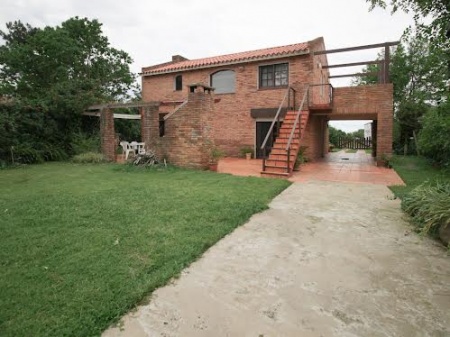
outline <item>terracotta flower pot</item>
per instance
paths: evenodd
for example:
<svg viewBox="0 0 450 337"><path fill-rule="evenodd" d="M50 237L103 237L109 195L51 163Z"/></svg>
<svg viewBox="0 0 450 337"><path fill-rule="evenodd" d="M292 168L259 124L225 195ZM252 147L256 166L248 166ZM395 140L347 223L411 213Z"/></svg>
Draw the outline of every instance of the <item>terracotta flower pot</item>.
<svg viewBox="0 0 450 337"><path fill-rule="evenodd" d="M125 163L125 154L116 154L116 163L122 164Z"/></svg>
<svg viewBox="0 0 450 337"><path fill-rule="evenodd" d="M253 154L250 153L246 153L245 156L246 154L246 159L249 160L251 159L251 155Z"/></svg>

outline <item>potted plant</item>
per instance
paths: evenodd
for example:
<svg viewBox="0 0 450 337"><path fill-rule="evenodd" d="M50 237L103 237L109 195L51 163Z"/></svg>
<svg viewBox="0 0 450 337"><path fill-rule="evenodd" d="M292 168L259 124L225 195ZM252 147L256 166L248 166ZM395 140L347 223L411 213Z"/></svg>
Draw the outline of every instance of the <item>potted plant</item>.
<svg viewBox="0 0 450 337"><path fill-rule="evenodd" d="M299 171L300 169L300 165L306 163L308 160L305 155L305 152L307 147L305 146L300 146L299 150L297 154L296 161L295 161L293 170L295 171Z"/></svg>
<svg viewBox="0 0 450 337"><path fill-rule="evenodd" d="M253 156L254 151L253 150L251 147L244 147L240 149L240 153L242 157L244 157L248 160L250 160Z"/></svg>
<svg viewBox="0 0 450 337"><path fill-rule="evenodd" d="M223 151L215 147L211 150L210 156L209 169L212 171L217 171L219 161L224 155Z"/></svg>

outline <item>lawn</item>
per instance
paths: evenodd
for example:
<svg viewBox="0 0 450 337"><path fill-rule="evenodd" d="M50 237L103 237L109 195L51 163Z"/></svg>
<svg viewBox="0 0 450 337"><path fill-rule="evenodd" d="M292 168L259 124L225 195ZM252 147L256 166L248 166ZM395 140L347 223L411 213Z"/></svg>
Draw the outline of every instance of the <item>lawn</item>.
<svg viewBox="0 0 450 337"><path fill-rule="evenodd" d="M158 171L141 170L114 165L82 165L52 163L0 171L0 231L0 260L1 264L0 285L0 336L95 336L149 295L154 289L166 283L221 238L246 221L253 214L265 209L270 200L289 185L287 180L237 177L207 172L173 169Z"/></svg>
<svg viewBox="0 0 450 337"><path fill-rule="evenodd" d="M404 156L396 155L390 161L390 163L406 184L406 186L391 186L389 187L397 197L402 198L413 189L426 181L430 182L439 181L446 181L450 182L450 171L446 171L432 166L426 158L415 156Z"/></svg>

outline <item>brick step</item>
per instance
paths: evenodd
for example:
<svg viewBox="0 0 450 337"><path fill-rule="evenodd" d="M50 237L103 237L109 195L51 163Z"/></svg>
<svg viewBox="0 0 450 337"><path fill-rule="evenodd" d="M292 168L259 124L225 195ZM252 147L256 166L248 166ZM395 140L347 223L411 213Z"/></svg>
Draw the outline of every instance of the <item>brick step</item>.
<svg viewBox="0 0 450 337"><path fill-rule="evenodd" d="M284 138L278 137L275 142L274 145L274 147L277 143L277 145L282 144L287 145L289 139L288 137ZM291 147L294 144L299 144L299 139L297 138L293 138L291 142Z"/></svg>
<svg viewBox="0 0 450 337"><path fill-rule="evenodd" d="M271 173L273 172L278 173L282 173L287 174L288 172L287 173L286 167L282 167L268 166L266 164L266 168L265 172L269 172Z"/></svg>
<svg viewBox="0 0 450 337"><path fill-rule="evenodd" d="M276 154L279 154L286 153L286 144L274 144L274 146L272 148L271 153L273 153L273 151L276 151ZM291 144L291 152L295 152L299 148L299 144ZM281 152L283 153L280 153Z"/></svg>
<svg viewBox="0 0 450 337"><path fill-rule="evenodd" d="M293 174L285 172L267 171L261 171L260 173L263 175L270 177L277 178L286 178L291 176Z"/></svg>
<svg viewBox="0 0 450 337"><path fill-rule="evenodd" d="M291 130L287 130L283 132L280 131L279 135L278 136L278 137L285 138L289 138L291 134ZM295 131L293 135L293 138L298 138L300 133L299 131Z"/></svg>
<svg viewBox="0 0 450 337"><path fill-rule="evenodd" d="M285 147L281 148L272 148L271 152L270 153L270 154L281 155L287 155L287 150L286 152Z"/></svg>
<svg viewBox="0 0 450 337"><path fill-rule="evenodd" d="M266 160L266 162L265 166L268 167L272 167L287 168L287 161L285 160L278 160L270 159L270 156L269 159Z"/></svg>
<svg viewBox="0 0 450 337"><path fill-rule="evenodd" d="M277 154L271 153L268 159L271 160L276 160L287 161L288 155L287 157L287 153L281 154ZM290 158L291 161L295 159L295 153L294 155L291 151Z"/></svg>

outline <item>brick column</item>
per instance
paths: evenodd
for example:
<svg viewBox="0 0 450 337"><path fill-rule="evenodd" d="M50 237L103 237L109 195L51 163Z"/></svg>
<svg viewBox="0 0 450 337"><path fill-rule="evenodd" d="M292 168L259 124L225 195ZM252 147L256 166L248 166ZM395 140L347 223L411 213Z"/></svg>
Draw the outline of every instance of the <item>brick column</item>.
<svg viewBox="0 0 450 337"><path fill-rule="evenodd" d="M115 136L114 123L114 119L112 111L107 108L101 109L100 120L101 144L102 152L107 159L107 160L114 161L115 159L116 143Z"/></svg>
<svg viewBox="0 0 450 337"><path fill-rule="evenodd" d="M142 141L146 143L147 148L158 152L159 140L159 105L160 104L156 103L153 105L146 106L141 108L141 135Z"/></svg>

